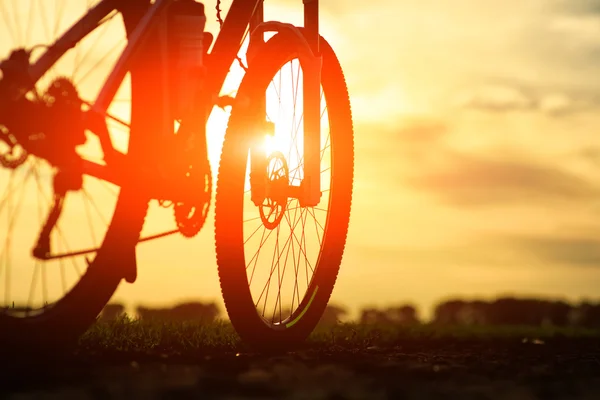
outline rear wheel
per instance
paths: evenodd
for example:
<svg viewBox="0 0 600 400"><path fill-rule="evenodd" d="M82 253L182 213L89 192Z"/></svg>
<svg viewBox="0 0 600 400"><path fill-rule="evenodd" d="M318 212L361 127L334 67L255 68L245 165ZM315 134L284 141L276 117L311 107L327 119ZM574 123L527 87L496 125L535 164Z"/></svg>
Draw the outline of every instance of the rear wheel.
<svg viewBox="0 0 600 400"><path fill-rule="evenodd" d="M348 230L353 182L353 125L347 89L342 70L332 49L323 38L321 42L323 61L321 88L321 203L315 207L302 207L296 199L278 195L269 195L259 207L250 200L249 150L256 137L249 123L260 110L266 94L266 120L275 124L275 136L265 139L264 149L267 160L263 178L275 194L278 184L299 186L304 174L303 151L302 72L298 58L299 40L292 35L277 34L258 51L240 86L224 140L216 193L215 225L217 261L223 296L232 324L245 342L258 349L283 349L301 342L311 333L321 317L332 293L342 258Z"/></svg>
<svg viewBox="0 0 600 400"><path fill-rule="evenodd" d="M59 345L71 343L90 325L114 292L122 277L124 264L134 262L135 248L147 208L147 200L136 197L132 190L122 189L99 179L73 171L71 167L53 162L47 157L26 153L28 146L16 139L25 137L21 124L5 125L0 121L0 234L0 341L3 351L55 349ZM80 158L101 162L103 153L97 138L84 129L70 129L79 123L76 119L97 95L105 78L127 43L127 33L121 16L114 12L100 26L65 53L58 61L35 85L25 98L49 104L78 104L77 108L69 108L68 114L57 114L52 118L62 118L53 133L57 136L40 143L54 160L61 160L65 151L76 161ZM51 44L86 12L101 1L57 0L20 0L0 3L0 12L4 22L1 28L0 59L6 59L13 49ZM132 95L140 89L140 80L131 72L124 78L104 119L116 148L128 154L138 145L130 139L130 131L136 110L132 110ZM73 143L72 132L88 136L69 149L58 148L65 142ZM31 63L45 51L40 49L33 52ZM17 108L27 118L42 118ZM65 191L57 188L65 183L72 188ZM51 87L55 89L53 98L49 97ZM75 120L65 120L64 115L72 116Z"/></svg>

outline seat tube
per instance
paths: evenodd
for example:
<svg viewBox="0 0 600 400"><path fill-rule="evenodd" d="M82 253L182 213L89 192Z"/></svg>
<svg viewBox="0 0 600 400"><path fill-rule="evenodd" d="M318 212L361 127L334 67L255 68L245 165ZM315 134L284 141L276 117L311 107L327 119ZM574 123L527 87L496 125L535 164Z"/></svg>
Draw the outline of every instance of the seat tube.
<svg viewBox="0 0 600 400"><path fill-rule="evenodd" d="M304 22L307 39L312 50L313 55L310 60L301 60L303 72L303 97L304 119L304 157L305 163L304 168L303 197L300 201L303 206L317 206L321 198L320 175L320 91L322 61L319 50L319 0L303 0L304 6Z"/></svg>

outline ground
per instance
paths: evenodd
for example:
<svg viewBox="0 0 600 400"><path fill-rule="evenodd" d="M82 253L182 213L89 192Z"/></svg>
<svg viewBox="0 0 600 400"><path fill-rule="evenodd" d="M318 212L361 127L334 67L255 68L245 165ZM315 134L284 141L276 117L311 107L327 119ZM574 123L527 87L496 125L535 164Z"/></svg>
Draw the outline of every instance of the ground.
<svg viewBox="0 0 600 400"><path fill-rule="evenodd" d="M254 354L244 347L227 324L195 325L124 323L94 326L82 339L74 351L46 364L21 366L2 373L6 399L54 398L59 399L113 398L124 399L201 398L228 399L516 399L600 399L600 333L591 331L524 329L461 329L374 327L348 325L316 332L304 346L288 353L276 355Z"/></svg>

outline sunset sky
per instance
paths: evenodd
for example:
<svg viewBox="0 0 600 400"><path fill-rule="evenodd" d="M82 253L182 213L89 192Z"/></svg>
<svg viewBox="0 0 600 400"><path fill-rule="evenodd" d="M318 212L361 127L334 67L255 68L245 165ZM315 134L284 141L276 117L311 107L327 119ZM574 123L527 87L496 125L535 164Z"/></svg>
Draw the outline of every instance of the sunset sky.
<svg viewBox="0 0 600 400"><path fill-rule="evenodd" d="M332 300L355 309L366 304L379 306L408 301L415 303L426 315L437 300L452 295L488 297L506 293L545 295L577 300L600 295L600 67L600 1L594 0L436 0L378 0L364 1L322 0L321 30L337 53L346 74L355 120L356 150L355 185L350 231L346 251ZM139 275L135 285L122 284L114 299L126 303L156 305L196 298L221 302L215 257L211 211L207 227L193 240L174 237L139 247ZM299 0L267 0L266 18L302 24L302 6ZM222 134L223 111L214 112L210 142L214 166ZM206 3L209 31L217 33L213 0ZM223 1L225 11L232 1Z"/></svg>
<svg viewBox="0 0 600 400"><path fill-rule="evenodd" d="M356 124L356 181L349 238L342 267L332 300L353 307L413 301L426 313L438 299L451 295L491 297L505 292L565 297L572 300L598 296L600 279L600 183L600 81L597 74L600 61L600 1L569 0L441 1L425 0L353 2L330 0L322 2L322 32L337 52L347 77ZM178 239L165 239L165 252L171 246L184 246L201 257L196 260L186 258L165 267L142 265L137 284L122 286L117 297L159 302L187 297L218 298L219 290L212 246L212 229L207 227L192 244ZM271 0L266 5L267 17L301 23L301 2Z"/></svg>

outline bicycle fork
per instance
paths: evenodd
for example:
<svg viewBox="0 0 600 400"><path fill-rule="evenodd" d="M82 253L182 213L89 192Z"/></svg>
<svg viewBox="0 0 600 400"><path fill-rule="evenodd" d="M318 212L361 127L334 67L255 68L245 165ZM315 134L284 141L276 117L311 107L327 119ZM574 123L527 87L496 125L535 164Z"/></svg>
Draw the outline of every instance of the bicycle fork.
<svg viewBox="0 0 600 400"><path fill-rule="evenodd" d="M249 49L255 46L259 47L263 42L263 32L269 30L281 31L290 30L305 39L309 51L300 52L299 59L303 72L303 112L304 126L303 139L304 177L299 186L288 185L287 192L287 198L297 198L301 207L313 207L318 205L322 196L320 179L321 143L321 108L320 95L322 60L319 49L319 22L318 17L319 11L318 0L304 0L304 34L300 33L297 28L287 24L269 22L263 23L263 6L261 2L254 15L250 27L250 31L256 33L251 35ZM251 198L256 206L262 205L267 193L266 187L269 183L267 175L267 158L260 142L262 135L258 135L258 141L254 143L251 149ZM264 132L264 117L266 113L266 98L262 97L260 101L260 106L256 108L257 116L262 122L259 131ZM273 135L275 130L267 126L267 133Z"/></svg>

